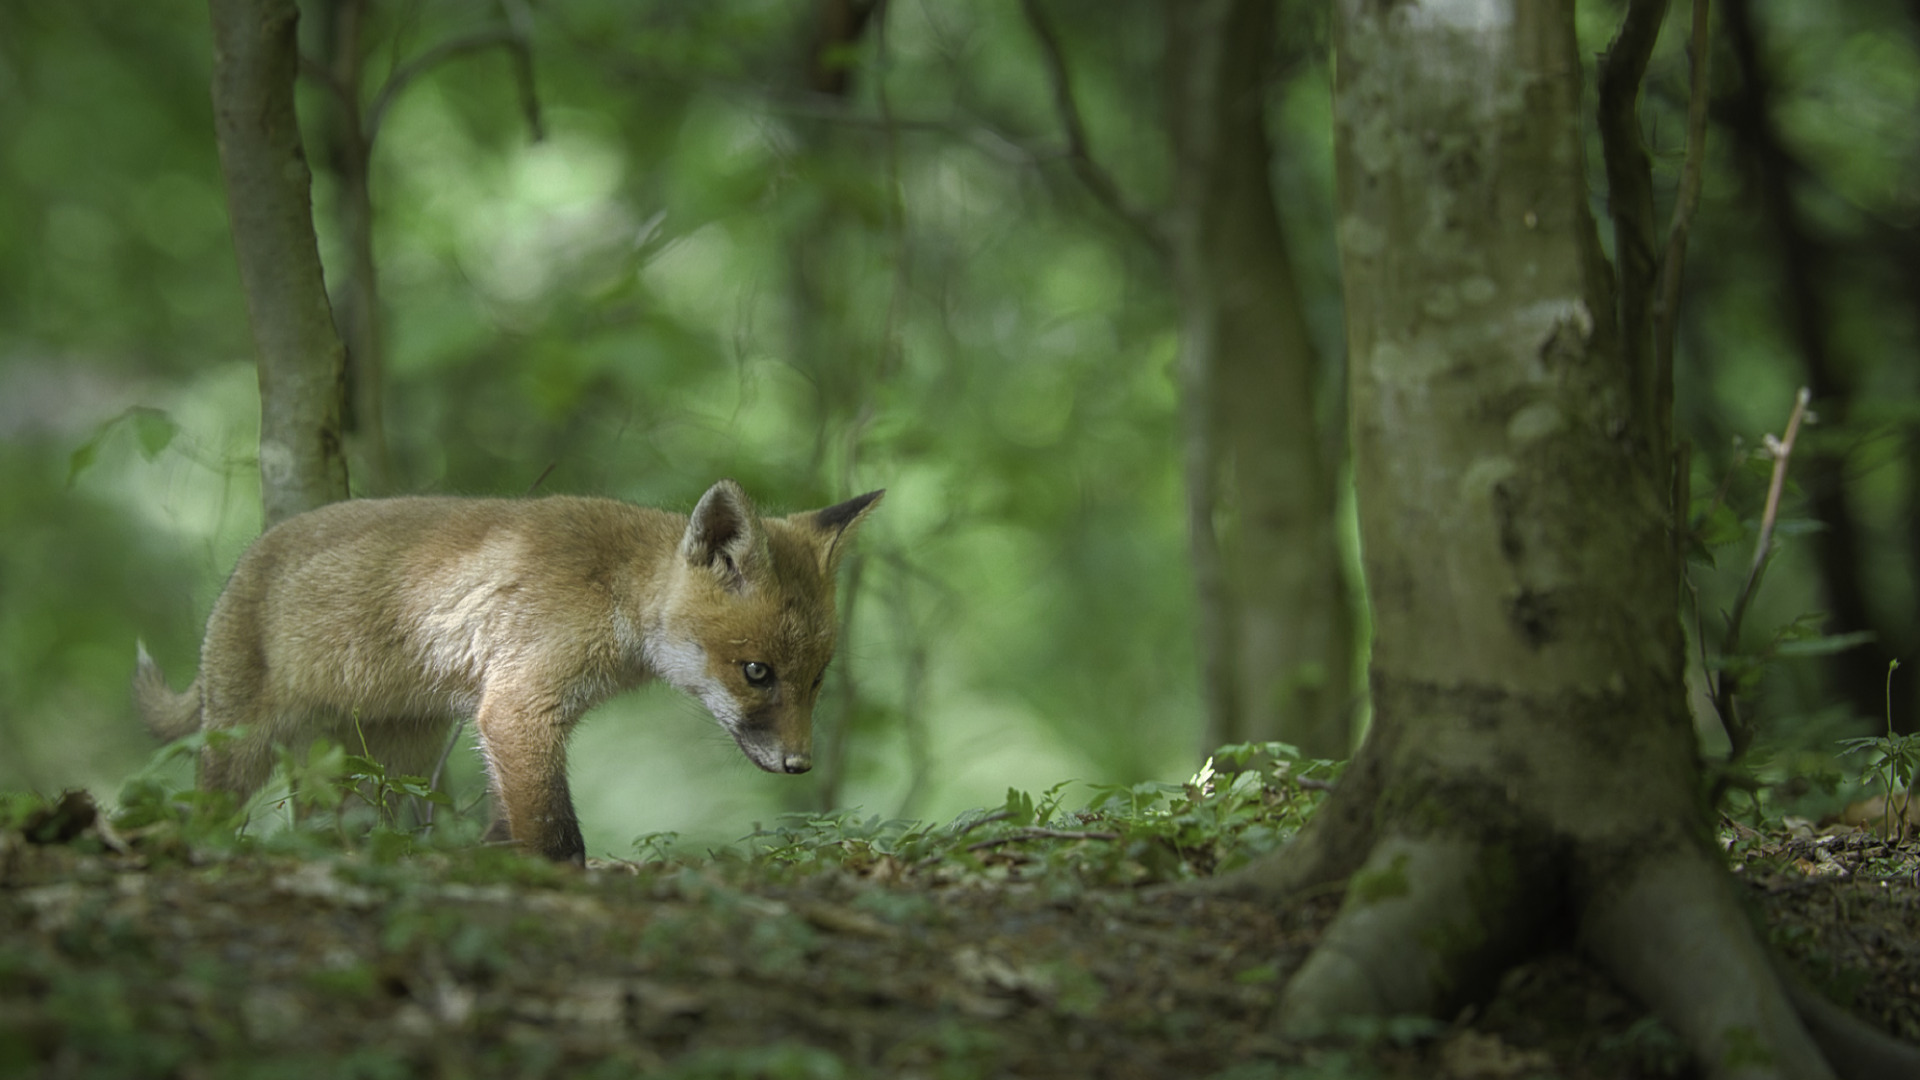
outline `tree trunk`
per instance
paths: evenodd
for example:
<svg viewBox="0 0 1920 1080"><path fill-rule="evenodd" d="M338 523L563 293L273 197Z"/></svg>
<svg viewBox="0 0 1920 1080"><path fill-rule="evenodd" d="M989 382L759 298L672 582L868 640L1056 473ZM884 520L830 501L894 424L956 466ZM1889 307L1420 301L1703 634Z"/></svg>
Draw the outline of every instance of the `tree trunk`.
<svg viewBox="0 0 1920 1080"><path fill-rule="evenodd" d="M1694 1049L1708 1077L1832 1077L1741 910L1708 831L1685 693L1664 448L1652 445L1614 327L1612 284L1586 204L1578 56L1571 5L1505 0L1339 0L1336 35L1335 135L1351 370L1352 433L1366 569L1374 610L1373 731L1340 788L1291 848L1244 879L1276 894L1346 878L1342 912L1283 994L1281 1026L1295 1036L1322 1034L1349 1018L1418 1014L1449 1017L1522 956L1569 938L1658 1012Z"/></svg>
<svg viewBox="0 0 1920 1080"><path fill-rule="evenodd" d="M393 489L392 468L384 427L385 374L384 333L373 247L374 217L371 194L371 143L364 122L361 102L363 61L362 32L368 11L366 0L327 0L311 9L322 24L318 36L326 53L322 59L335 92L327 112L325 165L335 181L334 211L346 264L332 299L344 353L345 390L342 427L352 466L363 494L387 494Z"/></svg>
<svg viewBox="0 0 1920 1080"><path fill-rule="evenodd" d="M340 440L343 352L332 321L312 222L309 175L295 112L293 90L298 65L295 36L298 13L292 0L210 0L214 47L212 99L237 261L257 349L261 405L260 462L266 525L348 495L347 471Z"/></svg>
<svg viewBox="0 0 1920 1080"><path fill-rule="evenodd" d="M1271 154L1264 122L1265 67L1273 40L1273 5L1255 0L1211 0L1171 6L1166 60L1176 172L1168 230L1181 305L1189 520L1197 587L1209 744L1279 739L1317 757L1346 758L1351 748L1353 629L1350 595L1337 538L1332 470L1314 411L1317 362L1267 173Z"/></svg>
<svg viewBox="0 0 1920 1080"><path fill-rule="evenodd" d="M827 198L814 205L785 243L791 361L814 387L814 440L808 472L828 491L850 490L859 462L860 435L872 411L871 390L891 373L892 325L882 326L873 342L848 342L848 329L859 324L848 309L849 282L858 274L843 239L862 227L860 216L849 212L846 198ZM839 807L849 775L856 739L869 734L876 713L863 705L856 650L851 646L855 629L854 616L870 586L863 554L850 556L840 596L840 658L832 668L831 718L824 708L816 729L815 779L811 799L814 808L825 811ZM801 77L810 92L845 103L856 88L856 77L866 74L850 60L870 32L884 41L885 6L863 0L817 0L812 34L804 50ZM848 150L830 121L795 119L802 159L823 174L843 169ZM883 182L891 189L895 181L890 171ZM905 222L895 220L890 228L903 231Z"/></svg>

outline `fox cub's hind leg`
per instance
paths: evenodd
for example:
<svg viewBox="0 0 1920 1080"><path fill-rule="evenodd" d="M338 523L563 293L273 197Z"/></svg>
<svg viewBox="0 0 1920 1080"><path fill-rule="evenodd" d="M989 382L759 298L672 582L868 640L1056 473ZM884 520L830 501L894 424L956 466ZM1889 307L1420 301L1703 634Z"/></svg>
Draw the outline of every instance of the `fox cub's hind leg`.
<svg viewBox="0 0 1920 1080"><path fill-rule="evenodd" d="M273 718L258 707L259 692L253 687L234 687L231 680L209 678L204 695L204 731L209 737L209 744L201 753L199 786L204 789L230 792L242 804L269 778L277 759Z"/></svg>

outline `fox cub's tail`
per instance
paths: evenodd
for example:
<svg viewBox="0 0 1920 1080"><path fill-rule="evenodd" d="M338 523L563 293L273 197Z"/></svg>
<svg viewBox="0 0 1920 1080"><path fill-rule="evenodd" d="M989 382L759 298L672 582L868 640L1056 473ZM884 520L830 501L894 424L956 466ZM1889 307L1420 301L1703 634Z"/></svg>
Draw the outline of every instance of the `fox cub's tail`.
<svg viewBox="0 0 1920 1080"><path fill-rule="evenodd" d="M136 709L147 728L158 737L170 741L192 733L199 729L201 721L201 701L196 684L181 694L171 690L157 665L140 641L137 645L137 658L132 687Z"/></svg>

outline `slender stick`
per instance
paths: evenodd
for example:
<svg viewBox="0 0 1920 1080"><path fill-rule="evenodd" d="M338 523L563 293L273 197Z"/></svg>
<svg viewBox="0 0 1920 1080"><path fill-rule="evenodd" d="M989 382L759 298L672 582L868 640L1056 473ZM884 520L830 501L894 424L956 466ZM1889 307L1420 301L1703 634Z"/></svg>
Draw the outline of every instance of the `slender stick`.
<svg viewBox="0 0 1920 1080"><path fill-rule="evenodd" d="M538 109L538 100L531 87L532 69L526 41L518 30L510 26L483 30L440 42L395 71L377 93L368 109L365 124L365 137L369 146L375 141L393 100L417 79L440 64L462 56L497 46L510 50L514 57L516 78L520 85L523 108L534 140L542 138L543 128Z"/></svg>
<svg viewBox="0 0 1920 1080"><path fill-rule="evenodd" d="M1036 827L1024 829L1004 836L986 839L969 844L965 850L970 851L983 850L1029 840L1046 839L1116 841L1120 839L1120 834L1112 831L1060 830Z"/></svg>
<svg viewBox="0 0 1920 1080"><path fill-rule="evenodd" d="M1731 655L1738 649L1739 635L1745 614L1772 553L1772 540L1790 458L1810 400L1810 391L1804 387L1799 390L1783 437L1778 439L1769 434L1765 441L1766 450L1773 458L1773 467L1753 557L1746 579L1730 614L1721 653L1723 657ZM1712 700L1726 727L1731 743L1731 759L1739 759L1752 738L1750 728L1737 716L1737 694L1724 672L1714 682Z"/></svg>
<svg viewBox="0 0 1920 1080"><path fill-rule="evenodd" d="M1810 399L1810 389L1803 387L1798 391L1783 439L1766 436L1765 445L1774 461L1758 539L1746 586L1740 598L1741 605L1749 598L1766 560L1771 553L1770 547L1790 457Z"/></svg>

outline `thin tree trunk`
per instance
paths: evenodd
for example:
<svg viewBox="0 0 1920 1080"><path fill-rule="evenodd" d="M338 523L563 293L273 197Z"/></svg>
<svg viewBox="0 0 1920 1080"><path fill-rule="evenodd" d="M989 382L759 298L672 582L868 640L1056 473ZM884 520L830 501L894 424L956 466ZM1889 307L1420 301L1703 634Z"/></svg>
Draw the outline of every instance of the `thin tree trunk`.
<svg viewBox="0 0 1920 1080"><path fill-rule="evenodd" d="M266 525L348 495L347 469L340 442L343 354L329 308L312 221L309 176L294 105L297 9L291 0L209 0L214 41L212 102L236 255L257 349L261 405L260 462Z"/></svg>
<svg viewBox="0 0 1920 1080"><path fill-rule="evenodd" d="M314 8L323 23L319 36L326 51L322 60L335 93L328 114L325 162L334 179L334 216L340 231L345 261L332 302L345 352L346 410L342 425L354 472L364 494L385 494L392 489L392 471L384 424L385 374L384 335L373 246L374 217L371 193L371 144L364 126L361 100L363 59L362 34L367 8L366 0L329 0Z"/></svg>
<svg viewBox="0 0 1920 1080"><path fill-rule="evenodd" d="M844 490L854 477L862 418L871 411L867 393L889 368L884 356L894 345L883 326L876 361L864 361L865 349L849 349L845 334L852 324L846 301L846 281L852 272L835 240L857 224L840 198L822 201L788 240L787 290L791 345L795 363L809 378L815 390L814 441L809 470L830 488ZM832 721L819 726L813 802L821 811L838 808L847 782L859 718L865 715L853 641L855 616L864 590L871 590L863 555L850 558L841 595L840 659L833 665ZM883 5L863 0L819 0L803 63L804 84L815 94L844 101L853 91L858 70L848 59L868 32L882 33ZM804 156L822 170L832 170L844 149L830 123L798 123Z"/></svg>
<svg viewBox="0 0 1920 1080"><path fill-rule="evenodd" d="M1487 991L1515 960L1570 938L1689 1041L1706 1076L1747 1080L1834 1076L1799 1019L1710 842L1685 694L1665 450L1649 441L1642 377L1628 370L1616 328L1611 281L1587 207L1577 48L1571 6L1512 0L1339 0L1336 35L1335 135L1351 370L1352 429L1363 548L1374 612L1373 731L1348 777L1294 846L1246 878L1278 895L1345 877L1342 912L1282 996L1281 1027L1295 1036L1322 1033L1354 1018L1417 1014L1443 1017Z"/></svg>
<svg viewBox="0 0 1920 1080"><path fill-rule="evenodd" d="M1267 172L1271 153L1264 123L1265 70L1274 33L1272 4L1250 0L1211 0L1171 7L1166 55L1176 172L1168 231L1181 304L1190 529L1200 609L1200 646L1208 700L1209 744L1280 739L1314 756L1344 758L1350 751L1354 647L1351 602L1336 533L1333 475L1314 413L1317 362Z"/></svg>

